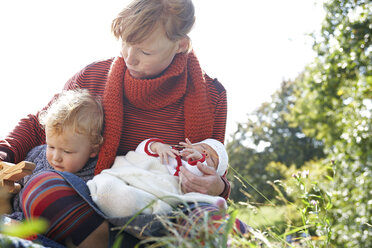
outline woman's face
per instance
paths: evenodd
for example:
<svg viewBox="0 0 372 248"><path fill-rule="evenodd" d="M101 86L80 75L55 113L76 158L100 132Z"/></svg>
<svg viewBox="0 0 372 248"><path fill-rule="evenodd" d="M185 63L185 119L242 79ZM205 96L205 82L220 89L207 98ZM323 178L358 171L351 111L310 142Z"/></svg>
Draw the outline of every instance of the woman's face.
<svg viewBox="0 0 372 248"><path fill-rule="evenodd" d="M129 71L132 77L139 79L153 78L158 75L162 72L169 66L173 59L176 54L185 50L183 45L184 41L182 40L176 42L172 41L167 38L163 29L161 28L156 28L148 38L142 42L137 44L129 44L123 41L122 44L122 55Z"/></svg>

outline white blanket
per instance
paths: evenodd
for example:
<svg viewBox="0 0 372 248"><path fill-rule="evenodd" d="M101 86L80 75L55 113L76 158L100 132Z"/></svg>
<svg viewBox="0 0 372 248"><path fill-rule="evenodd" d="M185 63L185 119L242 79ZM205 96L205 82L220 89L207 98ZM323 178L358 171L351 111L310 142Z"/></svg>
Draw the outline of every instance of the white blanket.
<svg viewBox="0 0 372 248"><path fill-rule="evenodd" d="M217 196L213 196L197 193L189 193L183 194L179 182L178 177L170 175L166 166L160 163L159 159L143 154L132 151L125 156L119 156L116 158L112 168L104 170L87 183L89 189L93 200L102 211L109 217L120 217L131 216L143 209L143 214L156 214L167 213L171 211L171 206L186 202L205 202L215 204L220 200L226 203L223 198Z"/></svg>

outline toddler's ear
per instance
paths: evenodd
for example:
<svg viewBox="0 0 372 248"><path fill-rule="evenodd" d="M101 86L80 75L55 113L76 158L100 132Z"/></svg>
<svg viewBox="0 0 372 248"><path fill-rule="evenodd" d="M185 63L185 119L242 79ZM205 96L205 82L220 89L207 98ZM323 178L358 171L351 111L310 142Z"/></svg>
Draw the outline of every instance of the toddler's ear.
<svg viewBox="0 0 372 248"><path fill-rule="evenodd" d="M97 145L94 145L92 148L91 155L90 153L90 158L93 158L97 156L99 152L99 147L101 146Z"/></svg>

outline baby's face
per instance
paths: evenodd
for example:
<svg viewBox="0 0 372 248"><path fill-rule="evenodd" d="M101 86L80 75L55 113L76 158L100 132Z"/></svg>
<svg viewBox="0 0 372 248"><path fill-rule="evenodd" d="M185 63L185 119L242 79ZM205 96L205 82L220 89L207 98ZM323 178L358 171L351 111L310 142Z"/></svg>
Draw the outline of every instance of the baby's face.
<svg viewBox="0 0 372 248"><path fill-rule="evenodd" d="M193 148L200 152L201 153L206 155L206 161L207 165L216 169L217 170L219 162L219 158L217 152L210 146L204 143L200 143L200 144L193 145Z"/></svg>

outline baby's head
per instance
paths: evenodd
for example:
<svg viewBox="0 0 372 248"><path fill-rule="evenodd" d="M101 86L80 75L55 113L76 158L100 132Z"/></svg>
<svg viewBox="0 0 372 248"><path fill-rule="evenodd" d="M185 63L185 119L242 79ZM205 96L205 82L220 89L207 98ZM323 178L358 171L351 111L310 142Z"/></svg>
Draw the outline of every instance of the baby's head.
<svg viewBox="0 0 372 248"><path fill-rule="evenodd" d="M208 166L215 168L218 174L221 175L225 174L226 171L228 166L228 155L225 148L223 144L217 140L213 139L206 139L202 141L194 144L193 143L193 148L206 155L206 162Z"/></svg>
<svg viewBox="0 0 372 248"><path fill-rule="evenodd" d="M72 173L76 173L83 168L89 159L94 157L98 154L99 148L103 141L102 133L103 123L103 110L100 102L85 90L73 90L65 91L50 105L48 109L40 113L39 119L41 124L44 125L46 135L47 151L46 153L49 164L55 169L59 171L67 171Z"/></svg>

